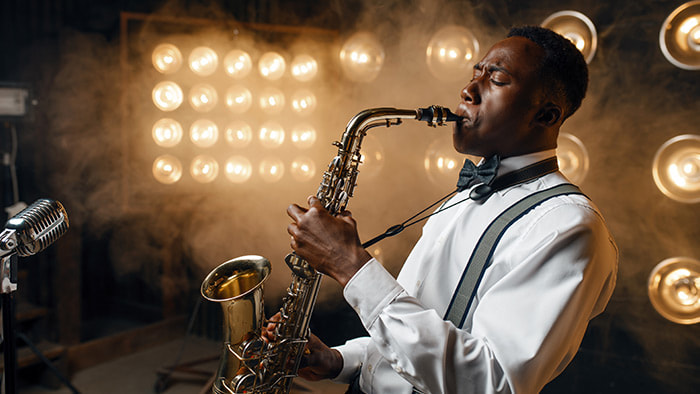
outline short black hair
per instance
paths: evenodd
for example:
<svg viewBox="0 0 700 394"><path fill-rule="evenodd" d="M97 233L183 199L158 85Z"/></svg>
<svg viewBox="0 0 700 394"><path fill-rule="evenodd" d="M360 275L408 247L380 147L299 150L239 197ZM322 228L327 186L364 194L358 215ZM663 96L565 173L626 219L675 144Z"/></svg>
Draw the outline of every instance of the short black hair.
<svg viewBox="0 0 700 394"><path fill-rule="evenodd" d="M582 54L571 41L552 30L537 26L512 27L507 37L523 37L532 41L544 49L545 54L540 67L540 72L547 86L548 92L565 99L567 108L564 109L564 119L568 118L579 108L586 93L588 82L588 69L587 64Z"/></svg>

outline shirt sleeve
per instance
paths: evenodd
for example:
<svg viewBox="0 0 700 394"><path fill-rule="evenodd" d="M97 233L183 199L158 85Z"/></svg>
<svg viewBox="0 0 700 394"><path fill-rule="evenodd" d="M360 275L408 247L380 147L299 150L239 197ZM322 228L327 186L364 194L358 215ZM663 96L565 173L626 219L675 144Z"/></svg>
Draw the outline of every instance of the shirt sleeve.
<svg viewBox="0 0 700 394"><path fill-rule="evenodd" d="M400 376L422 391L433 393L482 393L537 392L566 366L577 350L590 318L602 311L613 289L617 252L600 217L593 213L581 215L581 210L552 209L544 214L518 237L518 245L523 247L502 255L491 265L497 265L498 279L479 291L472 319L471 332L458 328L408 294L376 260L371 260L345 286L344 295L349 304L355 309L378 350Z"/></svg>
<svg viewBox="0 0 700 394"><path fill-rule="evenodd" d="M350 384L355 377L359 372L362 365L362 361L366 352L367 345L370 340L370 337L359 337L348 341L343 345L332 348L337 350L341 353L343 360L343 367L338 376L332 379L335 382L339 383Z"/></svg>

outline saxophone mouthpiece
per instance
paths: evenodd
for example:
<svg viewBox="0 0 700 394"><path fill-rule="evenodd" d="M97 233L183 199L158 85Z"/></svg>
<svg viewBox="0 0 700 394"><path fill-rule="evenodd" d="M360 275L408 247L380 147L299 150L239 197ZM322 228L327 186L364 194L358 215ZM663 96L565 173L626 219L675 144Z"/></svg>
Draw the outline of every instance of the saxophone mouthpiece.
<svg viewBox="0 0 700 394"><path fill-rule="evenodd" d="M438 126L443 126L447 122L454 122L459 121L463 118L453 113L447 108L440 106L434 105L427 108L419 108L417 111L417 119L421 121L426 121L429 125L434 127Z"/></svg>

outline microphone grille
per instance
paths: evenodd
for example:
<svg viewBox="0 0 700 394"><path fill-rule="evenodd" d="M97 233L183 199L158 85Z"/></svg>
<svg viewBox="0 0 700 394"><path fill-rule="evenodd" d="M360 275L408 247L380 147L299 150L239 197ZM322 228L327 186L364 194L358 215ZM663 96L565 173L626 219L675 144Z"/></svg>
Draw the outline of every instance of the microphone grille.
<svg viewBox="0 0 700 394"><path fill-rule="evenodd" d="M12 219L25 224L21 226L23 231L19 235L23 240L17 251L20 256L29 256L37 253L43 250L63 235L67 230L69 226L68 218L65 209L61 203L57 201L49 199L39 199Z"/></svg>

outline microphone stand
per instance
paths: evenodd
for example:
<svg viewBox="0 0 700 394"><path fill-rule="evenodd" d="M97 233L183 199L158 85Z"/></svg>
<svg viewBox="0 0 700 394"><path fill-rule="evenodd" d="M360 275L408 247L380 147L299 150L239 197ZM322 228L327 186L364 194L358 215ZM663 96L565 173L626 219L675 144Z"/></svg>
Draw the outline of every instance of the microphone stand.
<svg viewBox="0 0 700 394"><path fill-rule="evenodd" d="M15 296L15 292L17 288L17 254L12 254L1 259L1 274L0 281L2 288L2 316L3 320L2 333L3 344L4 366L3 370L5 394L16 394L17 366L17 358L15 320L15 309L16 303Z"/></svg>

